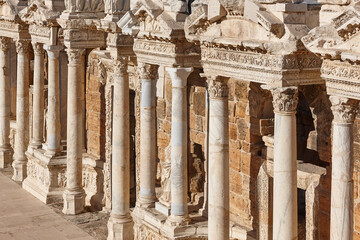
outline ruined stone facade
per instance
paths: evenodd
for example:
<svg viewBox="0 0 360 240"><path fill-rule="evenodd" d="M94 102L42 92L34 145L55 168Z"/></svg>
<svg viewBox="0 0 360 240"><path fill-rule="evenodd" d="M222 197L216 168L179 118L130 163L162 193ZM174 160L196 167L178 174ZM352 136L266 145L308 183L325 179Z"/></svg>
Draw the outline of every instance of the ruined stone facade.
<svg viewBox="0 0 360 240"><path fill-rule="evenodd" d="M322 239L341 240L360 239L360 118L358 114L360 95L359 45L360 3L354 0L341 1L233 0L90 0L0 1L0 168L13 167L13 180L22 182L23 188L45 203L63 202L63 214L80 215L87 206L93 211L109 212L108 239L209 239L213 240L240 239L278 240L301 239L311 240Z"/></svg>

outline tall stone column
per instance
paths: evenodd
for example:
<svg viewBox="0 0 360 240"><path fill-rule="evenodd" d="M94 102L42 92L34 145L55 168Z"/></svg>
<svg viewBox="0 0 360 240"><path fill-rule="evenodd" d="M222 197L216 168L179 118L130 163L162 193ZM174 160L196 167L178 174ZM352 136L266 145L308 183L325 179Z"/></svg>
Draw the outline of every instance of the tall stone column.
<svg viewBox="0 0 360 240"><path fill-rule="evenodd" d="M32 115L33 120L32 124L33 132L31 142L31 147L36 148L42 148L43 139L44 117L44 53L43 44L37 43L33 43L34 57L34 68L33 91L33 117Z"/></svg>
<svg viewBox="0 0 360 240"><path fill-rule="evenodd" d="M108 223L108 240L133 240L133 223L130 214L130 126L129 103L129 80L127 70L127 59L125 58L119 61L118 61L115 67L113 108L113 126L112 161L112 205L111 216Z"/></svg>
<svg viewBox="0 0 360 240"><path fill-rule="evenodd" d="M0 168L3 168L10 164L12 159L11 158L12 151L11 149L9 136L10 134L10 94L9 61L9 53L10 43L9 39L5 38L0 38Z"/></svg>
<svg viewBox="0 0 360 240"><path fill-rule="evenodd" d="M59 56L63 46L51 46L45 45L44 48L47 52L48 56L48 102L47 125L47 148L45 154L49 156L53 156L57 155L60 151L61 132L60 121L60 86L59 63Z"/></svg>
<svg viewBox="0 0 360 240"><path fill-rule="evenodd" d="M158 66L144 63L140 63L138 67L138 73L141 80L141 89L140 134L140 190L139 197L137 202L138 206L145 208L154 206L156 200L155 189L156 167L156 120L155 116L156 106L156 82L158 70Z"/></svg>
<svg viewBox="0 0 360 240"><path fill-rule="evenodd" d="M287 87L283 88L275 88L271 90L273 97L273 104L275 116L274 145L274 155L273 200L273 207L274 211L273 216L273 239L280 240L284 240L297 239L298 235L297 214L297 155L296 132L296 112L298 100L298 91L296 87Z"/></svg>
<svg viewBox="0 0 360 240"><path fill-rule="evenodd" d="M81 67L84 65L80 62L83 60L82 56L85 50L83 49L67 49L68 58L69 62L68 67L68 90L67 135L67 185L63 195L64 199L64 203L63 214L79 214L84 210L85 200L85 192L82 186L82 174L83 124L83 111L82 107L84 95L83 92L84 91L81 77L83 76Z"/></svg>
<svg viewBox="0 0 360 240"><path fill-rule="evenodd" d="M172 125L171 130L171 177L171 214L169 221L177 225L183 225L190 222L190 219L188 215L188 207L187 200L188 186L187 182L188 174L187 163L188 159L187 146L188 142L187 109L187 78L193 70L192 68L166 68L172 80L172 116L171 121Z"/></svg>
<svg viewBox="0 0 360 240"><path fill-rule="evenodd" d="M14 169L14 173L12 179L16 181L23 181L26 176L26 171L27 158L25 154L27 147L29 139L29 73L30 75L29 68L30 63L28 55L29 47L29 41L21 40L16 41L17 61L17 95L16 118L16 129L15 144L14 161L12 165Z"/></svg>
<svg viewBox="0 0 360 240"><path fill-rule="evenodd" d="M334 116L332 134L332 162L331 195L330 240L344 240L353 239L354 223L354 216L353 212L354 204L353 166L353 125L359 106L359 101L341 97L331 96L330 100L332 104L331 108Z"/></svg>
<svg viewBox="0 0 360 240"><path fill-rule="evenodd" d="M208 78L208 91L210 99L209 112L209 166L208 177L209 181L208 190L208 202L209 206L208 213L208 236L209 240L229 240L229 148L228 105L228 88L225 80L218 77L217 78Z"/></svg>

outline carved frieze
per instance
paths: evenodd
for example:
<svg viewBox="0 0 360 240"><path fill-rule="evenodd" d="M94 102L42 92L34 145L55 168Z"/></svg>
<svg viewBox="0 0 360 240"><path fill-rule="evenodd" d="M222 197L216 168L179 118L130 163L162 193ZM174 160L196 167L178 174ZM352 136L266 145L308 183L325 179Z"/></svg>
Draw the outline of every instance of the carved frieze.
<svg viewBox="0 0 360 240"><path fill-rule="evenodd" d="M289 113L296 112L297 107L298 103L298 88L296 87L286 87L284 88L273 88L272 87L271 92L273 96L273 103L274 111L276 112L285 113Z"/></svg>
<svg viewBox="0 0 360 240"><path fill-rule="evenodd" d="M357 100L342 97L334 96L330 96L330 100L332 104L331 110L332 110L334 116L334 120L333 120L335 123L350 124L354 123L355 118L359 109L359 101Z"/></svg>

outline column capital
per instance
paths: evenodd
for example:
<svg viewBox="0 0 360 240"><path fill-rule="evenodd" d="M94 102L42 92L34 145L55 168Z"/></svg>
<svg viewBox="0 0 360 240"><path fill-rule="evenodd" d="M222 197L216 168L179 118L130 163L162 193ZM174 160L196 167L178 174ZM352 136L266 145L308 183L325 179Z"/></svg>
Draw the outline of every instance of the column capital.
<svg viewBox="0 0 360 240"><path fill-rule="evenodd" d="M81 58L85 52L85 49L66 49L67 55L68 55L69 65L80 65L82 60L82 58Z"/></svg>
<svg viewBox="0 0 360 240"><path fill-rule="evenodd" d="M49 58L55 59L59 58L60 52L63 48L63 46L61 45L45 45L44 44L43 49L46 50Z"/></svg>
<svg viewBox="0 0 360 240"><path fill-rule="evenodd" d="M25 55L29 53L29 51L30 41L26 40L17 40L15 46L16 44L16 52L19 54L23 54Z"/></svg>
<svg viewBox="0 0 360 240"><path fill-rule="evenodd" d="M9 38L1 37L0 38L0 50L4 52L7 52L10 48L10 40Z"/></svg>
<svg viewBox="0 0 360 240"><path fill-rule="evenodd" d="M34 42L32 43L34 54L37 55L42 55L44 53L43 44L41 43Z"/></svg>
<svg viewBox="0 0 360 240"><path fill-rule="evenodd" d="M114 67L114 71L115 75L124 75L128 74L128 57L122 57L115 60L114 60L115 62Z"/></svg>
<svg viewBox="0 0 360 240"><path fill-rule="evenodd" d="M229 90L228 88L226 79L221 77L215 76L217 77L207 77L207 81L209 97L212 98L227 98L229 94Z"/></svg>
<svg viewBox="0 0 360 240"><path fill-rule="evenodd" d="M334 118L333 122L338 123L346 124L350 124L354 123L355 118L357 114L359 107L359 101L357 100L347 98L343 97L334 96L330 96L330 100L332 104L332 105L331 109L334 116Z"/></svg>
<svg viewBox="0 0 360 240"><path fill-rule="evenodd" d="M172 80L172 87L183 88L187 85L187 80L189 76L193 70L193 68L177 68L167 67L166 70L169 74Z"/></svg>
<svg viewBox="0 0 360 240"><path fill-rule="evenodd" d="M159 66L158 65L154 65L146 63L139 63L137 70L137 72L139 76L141 79L154 80L157 78L158 74L158 70Z"/></svg>
<svg viewBox="0 0 360 240"><path fill-rule="evenodd" d="M296 87L281 87L279 88L274 88L270 89L271 92L273 96L273 99L272 104L273 102L274 111L280 113L295 113L297 108L298 102L298 88Z"/></svg>

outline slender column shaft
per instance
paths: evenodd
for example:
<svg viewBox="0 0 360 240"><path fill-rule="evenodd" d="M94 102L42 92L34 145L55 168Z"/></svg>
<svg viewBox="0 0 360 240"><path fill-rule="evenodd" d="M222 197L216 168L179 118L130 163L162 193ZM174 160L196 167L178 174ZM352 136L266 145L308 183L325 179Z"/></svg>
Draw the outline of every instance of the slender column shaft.
<svg viewBox="0 0 360 240"><path fill-rule="evenodd" d="M42 146L43 140L44 116L44 54L43 45L38 43L33 43L34 55L34 69L33 92L33 130L31 146L36 148L40 148Z"/></svg>
<svg viewBox="0 0 360 240"><path fill-rule="evenodd" d="M187 148L187 104L187 79L193 68L167 68L172 80L172 113L171 144L171 219L180 224L184 222L189 222L187 200L188 187L187 180L187 163L188 159Z"/></svg>
<svg viewBox="0 0 360 240"><path fill-rule="evenodd" d="M47 52L48 56L48 105L47 128L47 145L46 154L52 156L57 155L60 151L61 132L60 125L60 99L59 62L59 56L62 46L44 46L44 48Z"/></svg>
<svg viewBox="0 0 360 240"><path fill-rule="evenodd" d="M353 125L357 111L358 111L359 102L355 100L333 96L331 96L330 99L332 103L332 110L334 117L333 123L332 160L332 171L331 196L330 240L344 240L353 239L354 224L353 220L354 196L353 173Z"/></svg>
<svg viewBox="0 0 360 240"><path fill-rule="evenodd" d="M67 186L64 195L64 205L63 214L77 214L83 212L85 201L85 193L82 187L82 167L83 125L82 115L83 115L82 107L84 95L82 93L84 89L81 80L82 75L81 70L82 63L81 62L82 58L81 56L85 51L81 49L67 49L69 61L68 68L68 110L67 117L68 115L67 128Z"/></svg>
<svg viewBox="0 0 360 240"><path fill-rule="evenodd" d="M273 239L284 240L297 239L298 235L297 230L298 227L297 222L297 156L296 133L296 111L298 99L297 96L297 87L288 88L277 88L272 90L273 98L273 103L275 115L274 148L274 178L273 207L274 211L273 216Z"/></svg>
<svg viewBox="0 0 360 240"><path fill-rule="evenodd" d="M155 154L156 150L156 121L155 117L156 97L156 81L158 66L147 64L140 64L138 71L141 79L142 85L141 95L140 128L140 191L138 204L144 207L149 207L154 205L156 199L155 190L156 166L156 158Z"/></svg>
<svg viewBox="0 0 360 240"><path fill-rule="evenodd" d="M29 135L29 59L28 54L29 46L29 42L27 41L18 40L16 43L17 57L17 95L16 118L16 125L15 148L15 153L13 165L14 171L13 180L18 181L23 181L26 176L26 170L27 158L25 154L27 148Z"/></svg>
<svg viewBox="0 0 360 240"><path fill-rule="evenodd" d="M9 52L10 44L9 39L5 38L0 38L0 168L6 167L11 161L11 149L9 136L10 134L10 89L9 66Z"/></svg>
<svg viewBox="0 0 360 240"><path fill-rule="evenodd" d="M211 240L229 240L229 138L228 115L228 88L226 83L220 79L209 79L208 88L210 100L209 125L209 170L208 174L209 178L209 190L208 194L209 199L208 222L208 238Z"/></svg>

